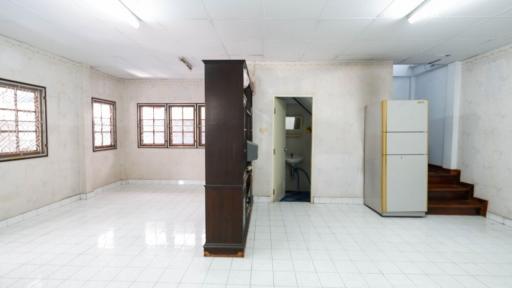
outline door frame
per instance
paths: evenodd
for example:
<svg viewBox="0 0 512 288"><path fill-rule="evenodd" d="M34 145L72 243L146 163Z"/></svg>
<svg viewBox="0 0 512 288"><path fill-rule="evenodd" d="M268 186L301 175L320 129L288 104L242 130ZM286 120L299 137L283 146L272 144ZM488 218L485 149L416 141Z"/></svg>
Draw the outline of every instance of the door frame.
<svg viewBox="0 0 512 288"><path fill-rule="evenodd" d="M313 169L315 161L313 160L315 159L313 151L314 151L314 139L316 138L315 119L315 99L314 94L309 94L294 93L290 94L279 94L273 97L272 102L272 130L271 137L272 145L272 151L273 151L275 123L274 110L276 106L276 98L311 98L312 103L311 120L312 131L311 134L311 145L310 174L310 182L311 180L310 189L310 203L314 203L314 195L316 194L314 190L315 186L314 185L315 174ZM272 176L270 180L271 186L274 190L274 179L275 175L274 170L274 160L275 158L272 152L272 163L271 167L272 171ZM271 202L276 202L274 198L273 191L271 191ZM286 133L286 131L283 132Z"/></svg>

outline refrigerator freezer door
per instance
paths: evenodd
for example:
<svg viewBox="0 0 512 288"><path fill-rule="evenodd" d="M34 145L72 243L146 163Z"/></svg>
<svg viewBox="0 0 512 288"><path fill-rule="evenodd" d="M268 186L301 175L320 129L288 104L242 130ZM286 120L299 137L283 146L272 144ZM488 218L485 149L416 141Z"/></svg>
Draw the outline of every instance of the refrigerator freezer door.
<svg viewBox="0 0 512 288"><path fill-rule="evenodd" d="M386 137L387 141L387 155L418 154L428 154L428 140L427 133L422 132L414 133L396 133L387 133Z"/></svg>
<svg viewBox="0 0 512 288"><path fill-rule="evenodd" d="M388 155L387 158L387 210L386 212L392 213L409 212L427 212L427 178L428 160L427 155Z"/></svg>
<svg viewBox="0 0 512 288"><path fill-rule="evenodd" d="M386 132L426 132L428 129L428 102L424 100L399 100L397 101L387 101L387 119Z"/></svg>

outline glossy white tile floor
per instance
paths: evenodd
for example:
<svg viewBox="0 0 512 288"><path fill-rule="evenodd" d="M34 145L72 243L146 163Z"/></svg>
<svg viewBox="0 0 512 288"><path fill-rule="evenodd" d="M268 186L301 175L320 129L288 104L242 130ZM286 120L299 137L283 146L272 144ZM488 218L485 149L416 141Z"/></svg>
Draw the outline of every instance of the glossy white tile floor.
<svg viewBox="0 0 512 288"><path fill-rule="evenodd" d="M474 287L512 287L512 230L479 217L458 217L430 216L424 219L399 219L381 218L363 206L354 205L291 203L266 204L258 203L254 208L246 259L202 258L202 244L204 240L204 196L202 186L154 185L122 185L87 201L80 201L38 217L0 230L0 287L215 287Z"/></svg>

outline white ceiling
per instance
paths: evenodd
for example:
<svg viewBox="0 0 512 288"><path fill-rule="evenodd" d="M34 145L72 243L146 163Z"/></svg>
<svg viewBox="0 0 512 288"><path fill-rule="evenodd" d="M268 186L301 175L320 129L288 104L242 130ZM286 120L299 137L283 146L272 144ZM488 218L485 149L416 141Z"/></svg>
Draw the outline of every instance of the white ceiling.
<svg viewBox="0 0 512 288"><path fill-rule="evenodd" d="M202 76L202 59L241 59L268 61L329 61L390 59L399 64L424 64L442 58L441 63L446 63L467 58L512 43L512 0L432 0L450 2L453 7L436 17L410 25L404 18L396 19L394 4L400 1L417 2L421 0L123 0L143 21L139 30L103 11L100 3L113 0L0 0L0 34L22 41L76 61L86 63L102 71L123 78L149 77L156 78L196 78ZM190 72L177 59L184 55L195 67Z"/></svg>

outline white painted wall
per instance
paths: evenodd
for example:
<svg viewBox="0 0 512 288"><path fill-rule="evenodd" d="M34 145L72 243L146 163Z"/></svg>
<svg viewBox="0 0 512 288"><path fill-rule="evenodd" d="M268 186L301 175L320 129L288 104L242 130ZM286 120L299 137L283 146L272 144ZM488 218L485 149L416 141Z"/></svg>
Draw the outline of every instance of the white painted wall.
<svg viewBox="0 0 512 288"><path fill-rule="evenodd" d="M512 103L512 45L463 62L462 67L462 92L460 116L459 165L462 170L462 177L464 181L475 184L475 192L477 197L489 200L489 211L508 218L512 218L512 115L511 111Z"/></svg>
<svg viewBox="0 0 512 288"><path fill-rule="evenodd" d="M119 150L96 152L92 153L92 135L91 96L120 101L119 80L91 69L87 66L73 62L18 42L0 36L0 77L7 79L45 86L47 90L47 116L49 153L49 157L4 162L0 162L0 220L15 216L84 192L89 192L99 187L120 180Z"/></svg>
<svg viewBox="0 0 512 288"><path fill-rule="evenodd" d="M81 189L81 166L82 152L80 147L82 122L81 115L81 101L85 88L85 77L88 70L83 66L63 59L0 36L0 77L23 82L45 86L47 90L47 108L49 156L44 158L31 159L5 162L0 162L0 220L37 208L80 193Z"/></svg>
<svg viewBox="0 0 512 288"><path fill-rule="evenodd" d="M204 82L201 78L197 80L124 80L122 84L123 101L120 111L123 120L120 124L121 136L119 140L122 144L123 159L122 164L122 179L185 180L204 181L205 166L204 149L188 148L137 148L137 103L204 103Z"/></svg>
<svg viewBox="0 0 512 288"><path fill-rule="evenodd" d="M366 104L389 98L392 92L392 62L384 62L331 64L255 63L248 65L255 84L255 91L253 107L254 119L254 140L259 146L259 159L254 162L254 195L259 196L272 196L272 190L272 154L272 132L273 98L277 96L312 96L313 102L312 184L312 197L361 198L363 190L363 163L364 109Z"/></svg>
<svg viewBox="0 0 512 288"><path fill-rule="evenodd" d="M414 76L415 86L415 99L423 99L428 100L429 104L429 163L434 165L443 166L445 129L446 107L447 92L448 70L446 66L436 69Z"/></svg>
<svg viewBox="0 0 512 288"><path fill-rule="evenodd" d="M92 108L91 99L92 97L115 101L117 110L117 124L119 125L125 122L122 114L119 110L122 102L121 92L122 82L118 79L98 71L90 69L88 74L89 90L84 95L82 103L84 135L83 139L85 174L85 192L91 192L98 188L115 182L121 180L121 163L123 158L121 152L124 143L118 140L117 149L111 150L93 152L92 143ZM118 138L122 132L118 130Z"/></svg>
<svg viewBox="0 0 512 288"><path fill-rule="evenodd" d="M393 92L391 98L391 99L396 100L408 100L412 98L411 91L413 88L413 83L414 79L412 77L404 76L394 76L393 79Z"/></svg>

